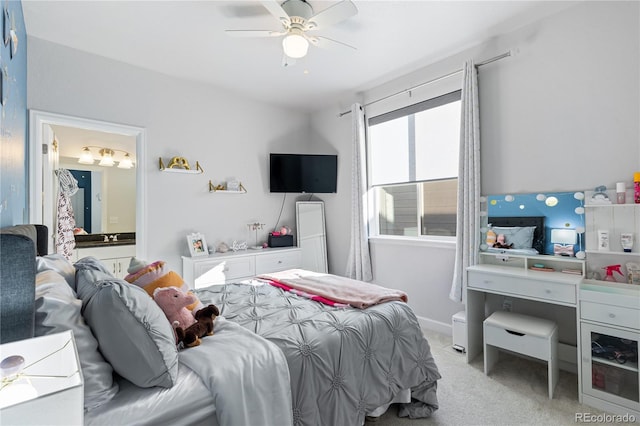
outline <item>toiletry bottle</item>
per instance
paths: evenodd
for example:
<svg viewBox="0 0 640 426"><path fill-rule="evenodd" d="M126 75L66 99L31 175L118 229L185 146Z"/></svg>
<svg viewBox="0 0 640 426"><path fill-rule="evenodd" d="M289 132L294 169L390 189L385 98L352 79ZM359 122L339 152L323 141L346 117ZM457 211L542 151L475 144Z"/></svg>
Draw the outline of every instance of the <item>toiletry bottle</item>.
<svg viewBox="0 0 640 426"><path fill-rule="evenodd" d="M633 284L640 285L640 264L633 262L628 262L630 263L626 263L626 266L628 274L628 282L629 284Z"/></svg>
<svg viewBox="0 0 640 426"><path fill-rule="evenodd" d="M621 266L620 264L616 265L610 265L602 268L606 270L606 275L604 279L604 281L617 282L614 277L613 274L614 271L618 273L622 276L624 277L624 276L620 270Z"/></svg>
<svg viewBox="0 0 640 426"><path fill-rule="evenodd" d="M635 174L634 172L634 201L636 204L640 204L640 172L636 172Z"/></svg>
<svg viewBox="0 0 640 426"><path fill-rule="evenodd" d="M617 204L625 204L626 202L626 189L625 182L619 182L616 184Z"/></svg>
<svg viewBox="0 0 640 426"><path fill-rule="evenodd" d="M610 250L609 243L609 231L607 230L598 230L598 250L603 251L608 251Z"/></svg>
<svg viewBox="0 0 640 426"><path fill-rule="evenodd" d="M622 233L620 234L621 240L621 245L622 247L624 252L631 252L633 248L634 239L633 237L633 233Z"/></svg>

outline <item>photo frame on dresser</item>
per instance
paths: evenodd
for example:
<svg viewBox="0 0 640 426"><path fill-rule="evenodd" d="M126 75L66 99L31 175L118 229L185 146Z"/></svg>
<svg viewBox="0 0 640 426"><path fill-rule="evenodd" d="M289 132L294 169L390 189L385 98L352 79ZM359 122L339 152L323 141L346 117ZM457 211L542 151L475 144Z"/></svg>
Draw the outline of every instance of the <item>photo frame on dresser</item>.
<svg viewBox="0 0 640 426"><path fill-rule="evenodd" d="M190 253L191 257L204 256L208 255L208 250L205 238L203 234L199 233L192 233L187 235L187 240Z"/></svg>

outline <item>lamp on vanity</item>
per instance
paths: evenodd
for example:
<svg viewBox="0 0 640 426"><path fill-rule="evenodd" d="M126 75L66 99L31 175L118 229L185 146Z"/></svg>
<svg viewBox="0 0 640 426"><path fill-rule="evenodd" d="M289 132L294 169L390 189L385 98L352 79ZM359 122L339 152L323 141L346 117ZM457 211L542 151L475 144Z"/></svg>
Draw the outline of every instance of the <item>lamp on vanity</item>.
<svg viewBox="0 0 640 426"><path fill-rule="evenodd" d="M103 166L111 167L115 165L115 157L117 151L124 154L118 163L118 168L129 169L134 166L133 162L129 153L125 151L117 149L106 148L95 146L84 146L78 161L80 164L94 164L94 157L91 148L97 149L100 156L100 161L98 165Z"/></svg>
<svg viewBox="0 0 640 426"><path fill-rule="evenodd" d="M574 257L574 246L577 241L577 233L575 229L551 229L551 240L550 240L553 245L554 251L554 255L569 256Z"/></svg>
<svg viewBox="0 0 640 426"><path fill-rule="evenodd" d="M73 333L69 331L60 333L12 342L0 345L0 372L1 376L0 393L0 418L3 424L42 425L83 425L84 401L83 380Z"/></svg>

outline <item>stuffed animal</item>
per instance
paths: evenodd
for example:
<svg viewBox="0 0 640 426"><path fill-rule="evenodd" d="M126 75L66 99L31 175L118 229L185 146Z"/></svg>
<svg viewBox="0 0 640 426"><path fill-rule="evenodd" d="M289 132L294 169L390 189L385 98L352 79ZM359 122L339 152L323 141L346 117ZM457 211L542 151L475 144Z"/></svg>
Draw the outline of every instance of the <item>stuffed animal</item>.
<svg viewBox="0 0 640 426"><path fill-rule="evenodd" d="M193 294L184 292L180 289L176 287L162 287L155 290L153 294L154 301L158 304L165 314L167 318L175 330L178 327L184 329L193 325L196 321L192 312L186 308L197 300Z"/></svg>
<svg viewBox="0 0 640 426"><path fill-rule="evenodd" d="M513 247L513 243L509 244L506 244L505 240L505 236L503 234L499 234L497 237L496 241L493 245L494 248L510 249Z"/></svg>
<svg viewBox="0 0 640 426"><path fill-rule="evenodd" d="M144 289L152 298L157 288L170 287L176 287L187 293L190 291L189 286L184 281L181 276L167 268L165 261L158 261L151 263L132 257L130 263L125 280ZM196 298L193 304L187 307L191 312L195 312L205 306Z"/></svg>
<svg viewBox="0 0 640 426"><path fill-rule="evenodd" d="M201 345L201 337L213 335L214 323L215 318L219 315L219 310L215 305L210 304L195 313L196 322L190 326L184 329L180 327L176 327L177 343L183 342L185 348Z"/></svg>

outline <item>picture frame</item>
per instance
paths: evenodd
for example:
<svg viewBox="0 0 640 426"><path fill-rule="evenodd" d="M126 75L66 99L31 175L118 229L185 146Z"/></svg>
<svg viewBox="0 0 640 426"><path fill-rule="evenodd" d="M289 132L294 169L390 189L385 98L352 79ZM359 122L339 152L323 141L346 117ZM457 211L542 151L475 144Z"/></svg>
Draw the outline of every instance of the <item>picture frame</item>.
<svg viewBox="0 0 640 426"><path fill-rule="evenodd" d="M191 233L186 236L191 257L204 256L208 255L208 249L204 235L200 233Z"/></svg>

